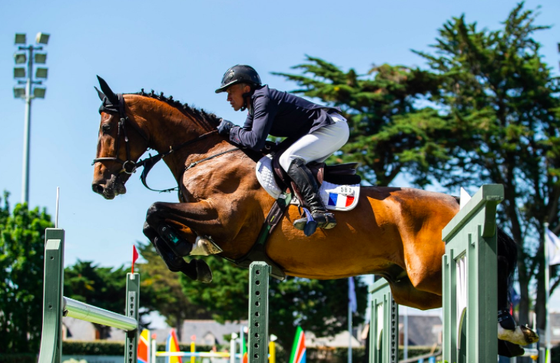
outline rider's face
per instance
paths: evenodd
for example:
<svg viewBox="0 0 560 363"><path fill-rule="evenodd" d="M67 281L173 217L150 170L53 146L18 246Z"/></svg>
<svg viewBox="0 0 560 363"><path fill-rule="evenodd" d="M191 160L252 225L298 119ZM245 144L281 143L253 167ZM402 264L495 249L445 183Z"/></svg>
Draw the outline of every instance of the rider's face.
<svg viewBox="0 0 560 363"><path fill-rule="evenodd" d="M244 103L243 96L244 93L250 92L250 87L245 84L236 84L227 88L226 93L227 91L227 101L231 104L232 108L236 111L240 110L243 106Z"/></svg>

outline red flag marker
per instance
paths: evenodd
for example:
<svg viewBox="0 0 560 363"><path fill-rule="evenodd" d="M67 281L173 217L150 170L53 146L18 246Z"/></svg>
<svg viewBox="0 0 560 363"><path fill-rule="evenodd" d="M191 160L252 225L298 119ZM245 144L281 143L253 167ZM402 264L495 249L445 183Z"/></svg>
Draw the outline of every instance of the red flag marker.
<svg viewBox="0 0 560 363"><path fill-rule="evenodd" d="M133 251L132 264L131 273L134 273L134 265L139 256L135 246L133 244Z"/></svg>

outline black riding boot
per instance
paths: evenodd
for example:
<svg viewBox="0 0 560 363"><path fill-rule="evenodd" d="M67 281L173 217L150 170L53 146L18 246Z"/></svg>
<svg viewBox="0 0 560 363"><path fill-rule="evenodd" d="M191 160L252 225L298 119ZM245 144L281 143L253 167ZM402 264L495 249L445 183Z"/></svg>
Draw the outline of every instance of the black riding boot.
<svg viewBox="0 0 560 363"><path fill-rule="evenodd" d="M317 183L311 172L302 159L295 159L288 169L287 173L295 184L299 190L303 199L303 204L311 211L311 217L302 218L294 221L294 227L305 232L307 236L313 234L317 228L330 229L336 227L336 221L333 214L327 211L320 197Z"/></svg>

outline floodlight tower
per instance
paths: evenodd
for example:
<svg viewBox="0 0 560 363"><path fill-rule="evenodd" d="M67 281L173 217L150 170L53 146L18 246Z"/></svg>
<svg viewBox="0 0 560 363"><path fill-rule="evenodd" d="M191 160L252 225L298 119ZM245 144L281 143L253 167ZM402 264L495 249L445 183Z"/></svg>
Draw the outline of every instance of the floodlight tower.
<svg viewBox="0 0 560 363"><path fill-rule="evenodd" d="M42 87L37 87L34 85L42 85L43 80L36 80L33 78L47 80L48 70L46 67L37 67L35 75L33 77L33 64L46 64L47 53L41 52L44 47L40 44L48 45L49 34L42 33L38 33L36 37L36 45L31 45L27 46L26 34L15 34L15 45L18 46L18 50L14 55L16 65L27 63L27 71L25 67L14 67L14 76L19 86L14 86L14 97L19 98L24 100L26 104L25 111L24 136L23 162L22 183L22 203L27 203L29 200L29 182L30 148L31 108L32 98L45 98L46 88ZM40 53L33 53L36 51L40 51ZM20 86L25 84L25 88Z"/></svg>

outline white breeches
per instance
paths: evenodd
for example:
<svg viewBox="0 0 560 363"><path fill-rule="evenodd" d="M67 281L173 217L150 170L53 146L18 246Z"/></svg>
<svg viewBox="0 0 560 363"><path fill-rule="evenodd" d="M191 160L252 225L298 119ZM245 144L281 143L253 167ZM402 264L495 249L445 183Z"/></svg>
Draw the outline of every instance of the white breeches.
<svg viewBox="0 0 560 363"><path fill-rule="evenodd" d="M305 135L292 144L279 158L279 162L282 168L287 171L294 159L300 159L304 160L306 164L312 161L322 162L339 149L348 141L349 135L349 128L345 118L338 114L330 114L331 118L336 122L331 125L324 126L310 134Z"/></svg>

